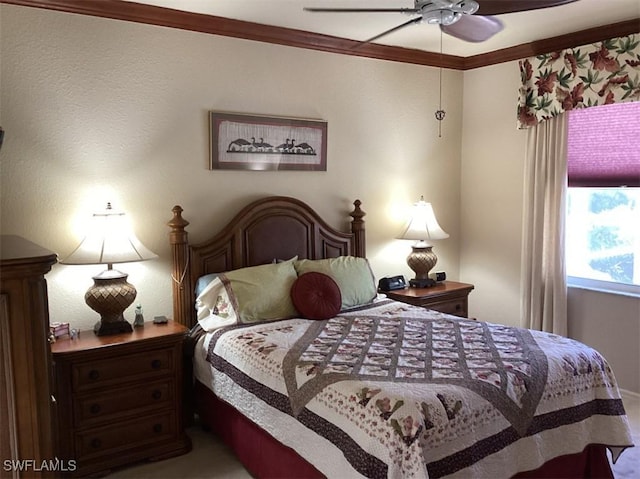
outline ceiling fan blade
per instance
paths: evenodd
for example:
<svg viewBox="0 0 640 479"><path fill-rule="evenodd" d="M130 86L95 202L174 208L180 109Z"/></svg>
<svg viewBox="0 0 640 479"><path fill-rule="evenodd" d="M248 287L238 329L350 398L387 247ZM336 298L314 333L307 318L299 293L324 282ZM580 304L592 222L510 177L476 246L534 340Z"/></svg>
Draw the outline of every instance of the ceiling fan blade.
<svg viewBox="0 0 640 479"><path fill-rule="evenodd" d="M418 23L422 21L422 17L417 17L397 26L386 31L373 37L361 42L361 44L369 43L374 41L378 39L391 33L401 29L414 23Z"/></svg>
<svg viewBox="0 0 640 479"><path fill-rule="evenodd" d="M304 7L303 10L311 12L321 12L344 13L406 13L411 14L418 13L421 11L415 8L324 8L308 7Z"/></svg>
<svg viewBox="0 0 640 479"><path fill-rule="evenodd" d="M439 25L443 32L468 42L479 43L487 40L502 30L504 27L503 23L496 17L490 16L465 15L457 22L448 26Z"/></svg>
<svg viewBox="0 0 640 479"><path fill-rule="evenodd" d="M479 15L495 15L518 12L532 10L547 8L575 2L576 0L476 0L479 4L479 9L476 13Z"/></svg>

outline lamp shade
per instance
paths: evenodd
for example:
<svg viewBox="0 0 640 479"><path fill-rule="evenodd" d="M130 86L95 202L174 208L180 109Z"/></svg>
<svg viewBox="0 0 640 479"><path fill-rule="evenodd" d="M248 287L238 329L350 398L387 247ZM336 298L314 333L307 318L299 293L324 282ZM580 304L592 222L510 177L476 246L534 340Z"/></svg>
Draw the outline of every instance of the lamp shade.
<svg viewBox="0 0 640 479"><path fill-rule="evenodd" d="M450 236L440 226L435 216L431 203L425 202L422 196L420 200L414 204L411 216L406 226L398 237L398 239L404 239L422 241L445 239Z"/></svg>
<svg viewBox="0 0 640 479"><path fill-rule="evenodd" d="M158 256L145 247L127 225L124 212L114 212L109 202L106 211L93 214L92 224L87 235L76 249L60 263L72 265L93 264L111 264L141 261L155 258Z"/></svg>

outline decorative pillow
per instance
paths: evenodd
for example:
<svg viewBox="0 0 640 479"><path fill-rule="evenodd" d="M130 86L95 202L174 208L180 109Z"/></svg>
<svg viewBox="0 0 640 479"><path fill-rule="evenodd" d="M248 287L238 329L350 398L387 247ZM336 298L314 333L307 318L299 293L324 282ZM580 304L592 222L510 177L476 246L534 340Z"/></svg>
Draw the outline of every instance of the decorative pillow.
<svg viewBox="0 0 640 479"><path fill-rule="evenodd" d="M349 256L342 256L335 258L316 260L310 260L306 259L295 261L295 268L299 276L309 272L319 272L327 275L334 279L341 291L341 310L347 309L372 302L376 298L377 292L376 282L368 261L364 258Z"/></svg>
<svg viewBox="0 0 640 479"><path fill-rule="evenodd" d="M216 275L202 290L196 299L197 319L201 327L207 332L211 332L221 327L235 324L238 322L237 307L232 300L233 296L229 294L227 287L220 276L223 275Z"/></svg>
<svg viewBox="0 0 640 479"><path fill-rule="evenodd" d="M293 261L286 261L281 263L261 265L234 270L225 273L224 277L228 282L236 304L240 323L247 323L265 320L282 319L294 317L298 314L290 297L291 286L297 277Z"/></svg>
<svg viewBox="0 0 640 479"><path fill-rule="evenodd" d="M322 273L314 272L309 272L299 276L291 288L291 297L294 305L303 318L317 320L323 320L335 317L340 312L341 304L341 294L340 289L335 281L329 276Z"/></svg>

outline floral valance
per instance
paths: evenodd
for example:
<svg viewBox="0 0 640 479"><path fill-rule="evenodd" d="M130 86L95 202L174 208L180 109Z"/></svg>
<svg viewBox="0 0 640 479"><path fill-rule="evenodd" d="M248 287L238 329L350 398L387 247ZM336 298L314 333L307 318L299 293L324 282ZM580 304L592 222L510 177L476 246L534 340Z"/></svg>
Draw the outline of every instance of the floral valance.
<svg viewBox="0 0 640 479"><path fill-rule="evenodd" d="M522 84L520 91L518 106L518 128L526 128L570 110L594 106L630 101L640 101L640 40L636 34L597 43L528 58L519 62Z"/></svg>

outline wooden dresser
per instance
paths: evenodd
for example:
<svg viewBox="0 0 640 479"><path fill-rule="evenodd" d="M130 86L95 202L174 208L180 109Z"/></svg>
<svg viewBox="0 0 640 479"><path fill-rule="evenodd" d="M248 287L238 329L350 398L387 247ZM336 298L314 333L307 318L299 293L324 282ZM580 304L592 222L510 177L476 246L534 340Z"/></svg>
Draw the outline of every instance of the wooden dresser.
<svg viewBox="0 0 640 479"><path fill-rule="evenodd" d="M98 475L108 473L111 469L145 459L155 460L182 454L190 451L190 439L184 434L182 399L182 346L187 328L172 321L162 325L146 322L144 327L134 328L134 332L98 337L91 331L82 331L78 339L57 340L52 346L57 395L58 417L57 454L64 460L74 460L77 468L68 475L75 476Z"/></svg>
<svg viewBox="0 0 640 479"><path fill-rule="evenodd" d="M52 476L48 470L37 470L43 461L49 461L54 458L52 446L53 415L52 411L50 353L48 341L49 319L47 287L44 276L57 261L54 253L17 236L0 235L0 457L2 461L0 468L0 478L11 477L37 478ZM6 461L30 461L34 463L10 462L8 468ZM22 466L23 472L17 471Z"/></svg>

